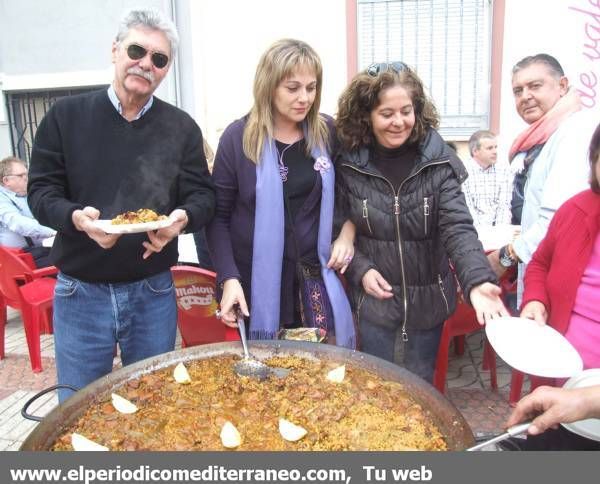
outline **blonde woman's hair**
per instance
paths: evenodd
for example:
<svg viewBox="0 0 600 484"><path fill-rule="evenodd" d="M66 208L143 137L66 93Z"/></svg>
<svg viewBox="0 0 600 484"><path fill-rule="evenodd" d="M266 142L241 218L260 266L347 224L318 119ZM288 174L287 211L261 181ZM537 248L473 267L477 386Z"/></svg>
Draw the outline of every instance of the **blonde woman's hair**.
<svg viewBox="0 0 600 484"><path fill-rule="evenodd" d="M274 118L273 96L280 82L292 76L297 69L306 68L313 72L316 78L316 93L314 101L305 119L307 135L306 143L308 155L314 147L326 148L328 144L328 130L326 122L319 114L322 83L322 66L318 55L309 45L302 41L291 39L283 39L274 43L263 54L258 64L255 76L253 89L254 103L249 113L243 136L243 149L246 156L256 164L260 161L265 140L273 138Z"/></svg>
<svg viewBox="0 0 600 484"><path fill-rule="evenodd" d="M214 152L210 145L207 141L203 136L203 149L207 163L208 168L210 173L212 173L213 166L214 162Z"/></svg>

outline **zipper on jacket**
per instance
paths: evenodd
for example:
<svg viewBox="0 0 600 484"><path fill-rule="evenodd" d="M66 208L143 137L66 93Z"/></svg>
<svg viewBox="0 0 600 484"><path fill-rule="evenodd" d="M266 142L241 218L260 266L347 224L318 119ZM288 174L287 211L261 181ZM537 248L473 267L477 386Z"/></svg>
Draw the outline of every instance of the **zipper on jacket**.
<svg viewBox="0 0 600 484"><path fill-rule="evenodd" d="M397 192L394 192L394 188L392 183L389 180L382 176L362 170L354 166L344 162L341 166L345 166L364 175L371 176L382 179L389 184L394 194L394 213L396 221L396 227L399 255L400 259L403 291L403 300L404 318L402 326L402 339L404 342L408 341L408 336L406 330L408 304L407 299L407 294L405 272L404 267L399 216L400 215L399 196L402 187L406 182L408 180L416 176L427 167L435 165L439 165L449 163L449 159L446 159L438 161L426 163L422 166L414 173L408 176L400 185ZM448 304L442 289L442 291L448 309ZM439 276L439 280L441 281L441 276Z"/></svg>
<svg viewBox="0 0 600 484"><path fill-rule="evenodd" d="M362 206L362 216L365 220L369 231L372 236L373 233L370 224L368 212L368 207L367 202L368 204L368 199L363 199Z"/></svg>
<svg viewBox="0 0 600 484"><path fill-rule="evenodd" d="M449 315L449 306L444 290L443 280L442 279L441 274L438 274L438 280L441 293L447 309L446 314Z"/></svg>
<svg viewBox="0 0 600 484"><path fill-rule="evenodd" d="M424 197L423 202L424 223L424 232L426 236L428 233L428 217L430 214L430 209L428 197Z"/></svg>
<svg viewBox="0 0 600 484"><path fill-rule="evenodd" d="M401 185L394 197L394 212L396 224L397 237L399 254L401 266L401 270L403 293L403 298L404 318L401 330L402 332L402 342L408 342L408 335L406 331L407 315L408 306L405 274L404 267L402 245L401 241L400 220L399 218L400 212L399 196Z"/></svg>
<svg viewBox="0 0 600 484"><path fill-rule="evenodd" d="M360 312L363 304L366 298L366 292L364 292L364 287L363 290L360 295L357 306L356 313L356 324L360 326Z"/></svg>

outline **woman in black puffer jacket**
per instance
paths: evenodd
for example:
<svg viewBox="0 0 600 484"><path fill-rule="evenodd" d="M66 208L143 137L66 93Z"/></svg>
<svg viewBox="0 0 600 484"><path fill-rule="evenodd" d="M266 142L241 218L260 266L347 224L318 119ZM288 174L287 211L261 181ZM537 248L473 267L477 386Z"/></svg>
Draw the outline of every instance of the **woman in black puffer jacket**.
<svg viewBox="0 0 600 484"><path fill-rule="evenodd" d="M366 352L403 365L431 383L443 322L455 310L457 289L449 264L451 260L466 298L476 309L479 321L507 314L500 298L500 288L495 285L496 279L479 242L460 185L467 175L462 163L434 129L438 126L438 116L435 108L424 92L422 83L415 73L402 62L374 64L355 77L340 97L336 125L341 146L337 158L337 208L341 218L350 219L356 227L355 257L346 271L359 328L360 349Z"/></svg>

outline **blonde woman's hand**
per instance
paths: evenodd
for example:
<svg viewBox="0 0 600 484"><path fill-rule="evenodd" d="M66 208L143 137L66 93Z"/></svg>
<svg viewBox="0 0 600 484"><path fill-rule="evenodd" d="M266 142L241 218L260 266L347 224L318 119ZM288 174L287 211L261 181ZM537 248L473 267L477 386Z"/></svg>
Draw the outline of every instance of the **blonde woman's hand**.
<svg viewBox="0 0 600 484"><path fill-rule="evenodd" d="M548 314L545 305L539 301L529 301L523 308L520 314L520 317L534 320L541 325L545 325L548 318Z"/></svg>
<svg viewBox="0 0 600 484"><path fill-rule="evenodd" d="M501 298L501 288L489 282L485 282L472 288L469 295L471 303L476 312L477 318L480 325L484 325L487 320L510 315L505 307Z"/></svg>
<svg viewBox="0 0 600 484"><path fill-rule="evenodd" d="M381 300L393 297L392 288L390 284L384 279L378 271L374 269L369 269L362 278L362 284L366 293L376 298Z"/></svg>
<svg viewBox="0 0 600 484"><path fill-rule="evenodd" d="M223 292L220 304L220 310L219 315L222 322L229 327L237 328L237 309L238 305L244 316L249 317L249 313L243 290L239 280L233 278L225 281L223 285Z"/></svg>
<svg viewBox="0 0 600 484"><path fill-rule="evenodd" d="M350 264L354 256L355 225L351 221L347 220L342 227L339 235L332 245L331 255L326 267L336 270L339 270L342 275L344 273Z"/></svg>
<svg viewBox="0 0 600 484"><path fill-rule="evenodd" d="M332 245L331 256L327 264L327 267L335 270L339 270L342 275L345 272L352 260L354 255L354 244L341 236L336 239Z"/></svg>

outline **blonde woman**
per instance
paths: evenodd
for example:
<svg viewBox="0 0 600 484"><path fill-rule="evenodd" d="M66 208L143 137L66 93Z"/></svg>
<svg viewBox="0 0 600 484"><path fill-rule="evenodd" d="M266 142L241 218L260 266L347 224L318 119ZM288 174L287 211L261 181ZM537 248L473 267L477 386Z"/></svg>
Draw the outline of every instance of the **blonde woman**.
<svg viewBox="0 0 600 484"><path fill-rule="evenodd" d="M254 84L254 104L249 114L229 125L221 137L215 158L213 177L217 191L216 215L207 232L210 249L222 294L220 304L223 323L236 326L236 306L250 319L250 338L274 339L279 329L299 324L306 310L302 311L299 294L302 284L296 267L299 262L320 268L321 285L326 291L323 308L329 308L329 313L313 315L327 321L328 331L335 334L337 345L355 348L355 336L350 306L334 269L345 269L353 256L353 228L345 229L332 246L334 175L330 154L332 134L330 121L319 113L322 82L322 67L319 57L311 47L302 41L285 39L275 43L263 54L257 67Z"/></svg>

